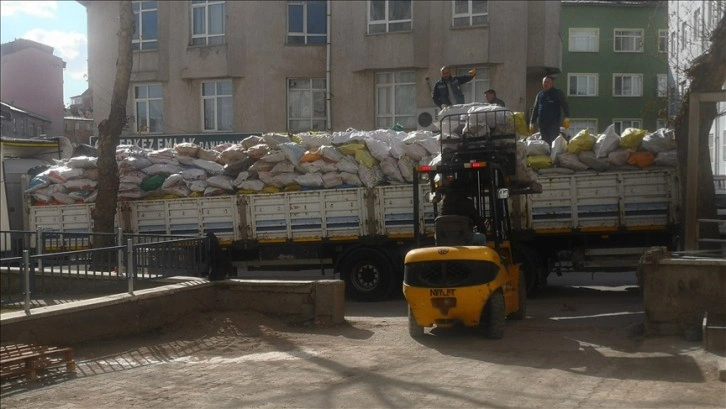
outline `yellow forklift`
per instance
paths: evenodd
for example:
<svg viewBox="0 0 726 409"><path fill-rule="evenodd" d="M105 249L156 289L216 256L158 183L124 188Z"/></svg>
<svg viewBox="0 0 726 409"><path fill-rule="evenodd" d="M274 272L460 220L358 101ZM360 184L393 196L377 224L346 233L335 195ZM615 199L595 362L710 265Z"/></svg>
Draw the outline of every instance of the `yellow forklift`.
<svg viewBox="0 0 726 409"><path fill-rule="evenodd" d="M494 115L507 115L507 109L476 115L454 115L441 119L450 123L440 128L452 131L441 135L442 155L439 163L429 166L417 166L414 171L414 220L423 220L424 215L419 214L421 183L427 183L429 187L426 200L433 202L435 233L433 245L425 245L429 237L421 230L424 223L415 223L415 236L417 247L406 254L404 264L403 293L407 301L409 334L415 338L423 336L426 327L446 328L461 325L479 328L489 339L503 338L506 318L523 319L526 313L526 289L524 273L515 259L510 236L511 229L507 199L513 190L509 185L509 176L514 174L516 155L516 141L512 123L511 133L507 125L507 118L494 119ZM485 244L473 244L472 222L469 217L453 215L441 215L438 206L442 194L452 184L459 186L474 203L479 215L486 220ZM472 121L486 122L491 125L472 126ZM518 189L516 193L529 193L527 189ZM478 128L479 133L466 132ZM505 126L491 126L500 123Z"/></svg>

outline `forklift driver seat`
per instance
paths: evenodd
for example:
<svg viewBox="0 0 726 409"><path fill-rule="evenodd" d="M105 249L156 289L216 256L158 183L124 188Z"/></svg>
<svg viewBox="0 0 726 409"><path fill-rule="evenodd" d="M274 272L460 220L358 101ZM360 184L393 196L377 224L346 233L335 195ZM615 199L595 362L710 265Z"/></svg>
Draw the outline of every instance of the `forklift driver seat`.
<svg viewBox="0 0 726 409"><path fill-rule="evenodd" d="M439 216L435 219L435 237L436 245L448 246L467 245L471 244L473 233L473 224L470 218L465 216L449 215Z"/></svg>

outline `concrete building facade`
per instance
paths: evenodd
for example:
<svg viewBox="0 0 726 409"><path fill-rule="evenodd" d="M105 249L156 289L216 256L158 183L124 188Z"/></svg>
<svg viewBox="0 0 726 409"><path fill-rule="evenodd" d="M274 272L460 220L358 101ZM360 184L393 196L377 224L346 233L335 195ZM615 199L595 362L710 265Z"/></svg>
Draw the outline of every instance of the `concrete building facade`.
<svg viewBox="0 0 726 409"><path fill-rule="evenodd" d="M17 108L35 113L48 119L51 123L50 127L34 133L43 134L50 136L63 136L65 108L63 102L63 70L66 64L61 58L53 55L53 47L24 39L18 39L0 46L1 61L0 78L0 100Z"/></svg>
<svg viewBox="0 0 726 409"><path fill-rule="evenodd" d="M565 92L570 106L572 133L587 128L592 132L601 132L613 123L620 134L625 128L632 127L653 131L666 126L668 56L667 51L668 17L666 1L625 1L563 0L561 34L564 42L562 72L557 81L559 87Z"/></svg>
<svg viewBox="0 0 726 409"><path fill-rule="evenodd" d="M690 66L693 60L704 53L710 46L710 34L719 22L726 18L726 1L722 0L670 0L668 4L669 10L669 61L671 80L669 84L672 90L669 112L672 117L676 116L680 109L680 102L688 89L689 83L684 70ZM714 175L726 175L726 103L719 103L718 110L721 114L714 120L709 137L709 146L711 153L712 168ZM726 90L726 82L721 88Z"/></svg>
<svg viewBox="0 0 726 409"><path fill-rule="evenodd" d="M426 1L204 1L132 2L137 18L134 59L127 108L129 124L126 134L229 133L390 128L397 124L408 130L419 128L418 114L435 111L430 92L443 65L450 65L457 76L477 67L477 78L464 86L466 102L485 101L484 91L492 86L513 111L527 111L540 87L541 76L560 71L561 47L559 36L560 2ZM93 94L94 119L97 123L108 117L116 69L119 2L81 1L86 6L88 22L89 83Z"/></svg>

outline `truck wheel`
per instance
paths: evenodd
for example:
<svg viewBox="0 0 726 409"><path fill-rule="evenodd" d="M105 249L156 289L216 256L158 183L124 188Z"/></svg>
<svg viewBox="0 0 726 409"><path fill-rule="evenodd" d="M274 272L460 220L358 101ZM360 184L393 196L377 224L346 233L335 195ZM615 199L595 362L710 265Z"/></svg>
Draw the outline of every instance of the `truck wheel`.
<svg viewBox="0 0 726 409"><path fill-rule="evenodd" d="M484 308L480 322L480 327L483 323L485 326L483 329L486 337L490 339L500 339L504 336L505 319L506 321L504 298L501 291L497 291L492 293Z"/></svg>
<svg viewBox="0 0 726 409"><path fill-rule="evenodd" d="M393 287L393 277L392 266L386 257L380 252L374 249L368 248L361 248L351 252L343 258L340 262L338 270L345 284L346 294L351 298L358 301L375 301L384 299L389 295Z"/></svg>
<svg viewBox="0 0 726 409"><path fill-rule="evenodd" d="M514 251L515 261L521 263L521 270L525 272L526 292L529 295L533 295L546 286L546 267L543 261L537 252L531 248L526 246L515 246Z"/></svg>
<svg viewBox="0 0 726 409"><path fill-rule="evenodd" d="M418 325L413 315L410 307L408 307L408 325L409 335L413 338L419 338L423 337L424 333L424 327Z"/></svg>
<svg viewBox="0 0 726 409"><path fill-rule="evenodd" d="M519 300L519 309L516 311L510 314L510 318L517 320L523 320L526 316L526 303L527 291L526 280L524 272L520 269L519 276L519 284L518 288Z"/></svg>

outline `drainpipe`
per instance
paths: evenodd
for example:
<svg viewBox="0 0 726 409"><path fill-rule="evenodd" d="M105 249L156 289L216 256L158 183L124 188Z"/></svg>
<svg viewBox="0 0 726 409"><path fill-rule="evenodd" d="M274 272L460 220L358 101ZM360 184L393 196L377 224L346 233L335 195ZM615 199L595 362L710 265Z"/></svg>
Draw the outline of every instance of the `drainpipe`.
<svg viewBox="0 0 726 409"><path fill-rule="evenodd" d="M330 132L332 128L331 113L331 84L330 86L331 78L331 0L327 0L326 4L327 14L326 18L327 22L326 61L326 130Z"/></svg>

